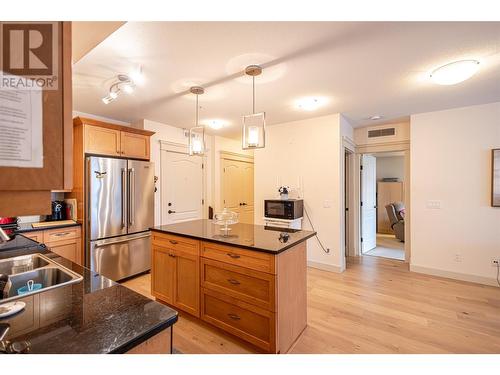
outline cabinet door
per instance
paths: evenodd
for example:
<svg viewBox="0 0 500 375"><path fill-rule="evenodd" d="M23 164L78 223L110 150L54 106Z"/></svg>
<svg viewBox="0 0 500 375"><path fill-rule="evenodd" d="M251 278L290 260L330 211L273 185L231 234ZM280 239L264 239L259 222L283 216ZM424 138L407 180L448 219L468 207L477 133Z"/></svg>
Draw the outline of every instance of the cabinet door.
<svg viewBox="0 0 500 375"><path fill-rule="evenodd" d="M81 238L76 238L72 239L54 242L46 243L46 245L50 250L58 255L71 261L80 264L79 254L81 245Z"/></svg>
<svg viewBox="0 0 500 375"><path fill-rule="evenodd" d="M141 159L149 160L150 156L150 147L149 136L121 131L121 155L125 157Z"/></svg>
<svg viewBox="0 0 500 375"><path fill-rule="evenodd" d="M34 232L30 232L22 233L22 235L33 240L37 242L42 243L44 242L44 235L43 231L32 231Z"/></svg>
<svg viewBox="0 0 500 375"><path fill-rule="evenodd" d="M87 153L116 156L121 156L120 139L120 131L97 126L85 125L84 137L85 141L85 152Z"/></svg>
<svg viewBox="0 0 500 375"><path fill-rule="evenodd" d="M173 305L197 317L200 317L199 301L200 275L199 256L181 251L174 251L175 267L174 296L174 300Z"/></svg>
<svg viewBox="0 0 500 375"><path fill-rule="evenodd" d="M151 287L153 295L159 299L173 305L174 276L175 264L172 250L155 246L152 246L152 269L151 273L152 277L152 283Z"/></svg>

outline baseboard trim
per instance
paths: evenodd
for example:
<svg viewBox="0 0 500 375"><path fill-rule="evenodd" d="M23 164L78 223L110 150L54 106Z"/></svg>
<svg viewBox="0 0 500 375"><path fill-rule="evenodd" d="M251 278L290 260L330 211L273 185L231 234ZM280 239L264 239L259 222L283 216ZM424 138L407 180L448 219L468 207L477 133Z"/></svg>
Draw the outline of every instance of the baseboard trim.
<svg viewBox="0 0 500 375"><path fill-rule="evenodd" d="M307 261L307 266L310 267L326 271L338 273L342 273L343 271L341 267L339 266L324 263L312 261Z"/></svg>
<svg viewBox="0 0 500 375"><path fill-rule="evenodd" d="M491 286L499 287L495 278L489 278L481 276L460 273L427 267L423 266L415 265L410 264L410 271L413 272L425 274L458 280L475 283Z"/></svg>

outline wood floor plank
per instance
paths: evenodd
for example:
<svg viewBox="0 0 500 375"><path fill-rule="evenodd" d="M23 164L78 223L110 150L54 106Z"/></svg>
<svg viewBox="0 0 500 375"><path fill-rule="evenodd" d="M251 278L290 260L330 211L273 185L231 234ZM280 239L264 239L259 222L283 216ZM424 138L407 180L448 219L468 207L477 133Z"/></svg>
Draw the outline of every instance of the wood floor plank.
<svg viewBox="0 0 500 375"><path fill-rule="evenodd" d="M399 261L366 256L358 258L349 258L347 270L341 274L308 268L307 286L308 294L308 326L290 352L295 353L500 353L500 288L409 272L407 264ZM174 347L183 353L211 353L218 354L241 353L257 353L258 349L230 335L186 314L181 314L178 322L174 327ZM150 298L150 275L145 275L128 281L123 284Z"/></svg>

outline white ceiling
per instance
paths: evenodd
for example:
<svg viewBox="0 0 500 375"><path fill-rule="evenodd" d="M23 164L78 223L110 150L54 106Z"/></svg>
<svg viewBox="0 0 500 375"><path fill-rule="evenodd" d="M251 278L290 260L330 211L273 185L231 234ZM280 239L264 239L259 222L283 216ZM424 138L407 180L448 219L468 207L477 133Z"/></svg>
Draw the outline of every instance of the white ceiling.
<svg viewBox="0 0 500 375"><path fill-rule="evenodd" d="M207 90L200 98L200 119L223 119L229 123L224 129L209 132L233 137L239 133L241 116L251 111L251 79L241 74L246 65L258 63L264 67L263 74L256 78L257 111L265 111L268 125L341 112L355 126L382 123L417 113L490 102L500 101L500 22L480 23L468 22L227 22L128 22L87 54L74 66L74 110L131 122L144 118L180 127L193 126L195 109L194 96L186 92L191 85L203 85ZM437 86L428 80L428 73L434 68L448 62L472 57L481 61L481 70L471 79L455 86ZM108 106L100 100L106 93L111 78L118 73L135 69L141 65L147 81L132 95L123 95ZM294 104L296 99L309 95L326 97L328 101L324 107L312 112L299 111ZM382 120L375 122L368 119L371 115L384 115Z"/></svg>

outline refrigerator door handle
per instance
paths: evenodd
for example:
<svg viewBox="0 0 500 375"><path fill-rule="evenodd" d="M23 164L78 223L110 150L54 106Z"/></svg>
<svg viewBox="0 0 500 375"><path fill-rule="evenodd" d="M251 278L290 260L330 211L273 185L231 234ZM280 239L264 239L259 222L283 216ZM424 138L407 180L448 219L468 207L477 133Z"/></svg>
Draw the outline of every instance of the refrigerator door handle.
<svg viewBox="0 0 500 375"><path fill-rule="evenodd" d="M129 213L129 225L133 225L134 223L135 211L135 173L134 168L130 168L129 171L129 187L128 191L129 195L129 207L128 205Z"/></svg>
<svg viewBox="0 0 500 375"><path fill-rule="evenodd" d="M125 210L126 204L126 190L125 192L126 186L126 171L123 167L121 173L122 184L122 188L121 190L122 200L121 198L122 204L122 208L121 206L122 212L122 227L123 229L126 225L126 208Z"/></svg>
<svg viewBox="0 0 500 375"><path fill-rule="evenodd" d="M133 240L140 239L148 237L152 236L150 235L152 234L148 233L147 234L140 236L129 237L115 240L114 241L111 239L100 241L95 242L95 246L97 247L104 246L121 243L128 242Z"/></svg>

